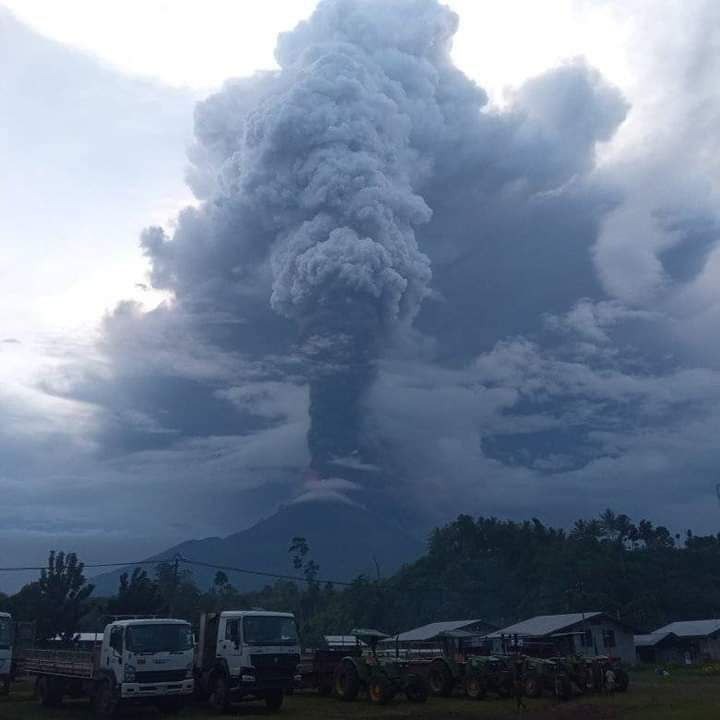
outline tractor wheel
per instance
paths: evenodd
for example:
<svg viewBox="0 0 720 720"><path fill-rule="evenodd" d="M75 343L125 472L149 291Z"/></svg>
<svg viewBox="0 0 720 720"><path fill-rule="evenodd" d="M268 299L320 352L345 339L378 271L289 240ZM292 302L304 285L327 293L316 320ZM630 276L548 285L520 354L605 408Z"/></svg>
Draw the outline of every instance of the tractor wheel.
<svg viewBox="0 0 720 720"><path fill-rule="evenodd" d="M524 693L527 697L532 698L536 698L542 696L542 686L540 681L537 677L530 676L525 679L524 684Z"/></svg>
<svg viewBox="0 0 720 720"><path fill-rule="evenodd" d="M623 669L619 669L615 672L616 678L615 690L618 692L626 692L628 688L629 684L629 676L627 672Z"/></svg>
<svg viewBox="0 0 720 720"><path fill-rule="evenodd" d="M405 688L405 693L408 701L415 703L423 703L427 701L429 694L429 688L427 683L424 678L418 675L411 675L406 679Z"/></svg>
<svg viewBox="0 0 720 720"><path fill-rule="evenodd" d="M384 705L391 701L394 695L391 685L384 677L377 677L370 680L368 687L368 694L372 703L380 705Z"/></svg>
<svg viewBox="0 0 720 720"><path fill-rule="evenodd" d="M271 712L278 712L282 706L284 697L282 690L269 691L265 696L265 702L267 709Z"/></svg>
<svg viewBox="0 0 720 720"><path fill-rule="evenodd" d="M356 699L360 688L360 678L356 667L352 661L346 659L341 662L335 673L334 683L336 696L345 701L352 701Z"/></svg>
<svg viewBox="0 0 720 720"><path fill-rule="evenodd" d="M570 680L566 678L560 678L556 680L555 687L555 693L558 698L563 701L569 700L572 695L572 686Z"/></svg>
<svg viewBox="0 0 720 720"><path fill-rule="evenodd" d="M212 682L212 689L209 699L209 703L213 711L218 714L222 714L228 712L230 705L230 693L228 681L224 675L218 674Z"/></svg>
<svg viewBox="0 0 720 720"><path fill-rule="evenodd" d="M483 699L486 695L487 689L486 684L482 678L477 675L470 675L466 678L464 683L466 695L473 700L478 700Z"/></svg>
<svg viewBox="0 0 720 720"><path fill-rule="evenodd" d="M431 692L436 696L449 697L452 693L454 682L453 677L447 664L442 660L434 660L430 665L428 676L429 683Z"/></svg>

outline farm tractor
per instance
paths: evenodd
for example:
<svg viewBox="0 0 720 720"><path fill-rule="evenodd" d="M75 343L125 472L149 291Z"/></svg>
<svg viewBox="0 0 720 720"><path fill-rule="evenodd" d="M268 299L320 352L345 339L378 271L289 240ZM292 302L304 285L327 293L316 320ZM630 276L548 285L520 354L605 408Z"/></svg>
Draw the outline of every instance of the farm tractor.
<svg viewBox="0 0 720 720"><path fill-rule="evenodd" d="M572 683L566 667L561 663L552 660L525 656L527 657L514 661L521 665L522 681L524 694L530 698L540 697L547 692L563 700L569 699L572 695Z"/></svg>
<svg viewBox="0 0 720 720"><path fill-rule="evenodd" d="M407 664L399 660L379 657L377 653L377 644L389 636L375 630L364 629L354 629L351 634L368 648L364 653L347 655L340 660L334 672L334 690L338 698L345 701L355 700L361 690L365 690L370 700L377 704L387 704L399 693L404 693L410 702L426 702L428 695L428 686L423 677L408 670Z"/></svg>

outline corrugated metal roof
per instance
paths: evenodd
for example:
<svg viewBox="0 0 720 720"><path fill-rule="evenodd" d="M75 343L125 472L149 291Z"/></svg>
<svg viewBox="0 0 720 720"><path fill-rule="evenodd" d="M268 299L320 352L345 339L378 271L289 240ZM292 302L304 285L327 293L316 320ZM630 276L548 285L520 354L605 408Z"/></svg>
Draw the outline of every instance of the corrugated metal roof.
<svg viewBox="0 0 720 720"><path fill-rule="evenodd" d="M428 641L433 639L444 633L452 632L457 630L461 630L476 623L483 622L479 619L462 620L438 622L428 624L405 632L394 637L388 642L405 641Z"/></svg>
<svg viewBox="0 0 720 720"><path fill-rule="evenodd" d="M358 641L355 635L326 635L324 638L326 644L331 648L339 648L346 647L351 648L357 646ZM365 643L359 643L363 645Z"/></svg>
<svg viewBox="0 0 720 720"><path fill-rule="evenodd" d="M587 612L583 613L574 613L554 615L540 615L507 627L493 633L488 637L499 637L503 635L513 635L539 637L550 635L580 623L603 614L602 612Z"/></svg>
<svg viewBox="0 0 720 720"><path fill-rule="evenodd" d="M658 629L652 634L665 633L673 633L679 637L704 637L720 631L720 619L708 619L706 620L684 621L674 622Z"/></svg>
<svg viewBox="0 0 720 720"><path fill-rule="evenodd" d="M675 637L674 633L670 632L654 632L654 633L635 635L634 638L635 647L653 647L669 637Z"/></svg>

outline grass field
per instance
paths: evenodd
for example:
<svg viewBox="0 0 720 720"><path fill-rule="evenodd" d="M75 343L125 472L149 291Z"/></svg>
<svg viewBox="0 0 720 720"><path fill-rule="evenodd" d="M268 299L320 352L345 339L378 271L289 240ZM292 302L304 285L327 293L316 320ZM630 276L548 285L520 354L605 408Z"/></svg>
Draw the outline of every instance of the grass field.
<svg viewBox="0 0 720 720"><path fill-rule="evenodd" d="M550 699L525 701L529 709L519 714L538 720L614 720L618 718L637 720L713 720L720 718L720 677L705 677L679 673L667 678L660 678L650 673L639 673L631 678L631 688L626 694L609 697L590 696L560 704ZM301 720L343 720L347 718L435 720L469 720L473 718L484 720L518 717L514 701L492 699L473 701L460 697L449 699L431 699L424 705L411 704L399 698L386 707L373 706L363 700L346 704L332 698L321 698L311 694L297 694L288 698L280 715ZM90 720L92 716L87 701L66 701L61 708L50 710L38 706L28 685L14 685L11 698L0 698L0 720ZM245 703L237 706L228 717L243 718L270 717L261 703ZM157 719L162 716L152 708L127 708L119 714L121 718ZM186 708L180 717L190 720L208 720L215 716L200 705Z"/></svg>

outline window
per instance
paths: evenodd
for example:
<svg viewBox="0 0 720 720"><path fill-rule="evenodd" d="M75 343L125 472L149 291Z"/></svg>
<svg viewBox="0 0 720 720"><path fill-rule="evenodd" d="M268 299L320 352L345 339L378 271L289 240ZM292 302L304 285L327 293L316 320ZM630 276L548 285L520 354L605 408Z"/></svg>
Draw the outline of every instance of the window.
<svg viewBox="0 0 720 720"><path fill-rule="evenodd" d="M603 643L606 648L614 648L616 645L615 632L611 629L603 630Z"/></svg>
<svg viewBox="0 0 720 720"><path fill-rule="evenodd" d="M8 649L11 644L11 620L8 618L2 617L4 618L0 618L0 649Z"/></svg>
<svg viewBox="0 0 720 720"><path fill-rule="evenodd" d="M226 624L225 639L235 641L239 640L238 624L238 620L228 620Z"/></svg>
<svg viewBox="0 0 720 720"><path fill-rule="evenodd" d="M121 653L123 652L123 628L115 626L111 629L110 640L110 647L114 649L116 652Z"/></svg>
<svg viewBox="0 0 720 720"><path fill-rule="evenodd" d="M129 649L138 654L145 653L149 654L161 652L179 652L188 650L193 647L193 641L191 627L186 623L154 623L133 625L128 628L127 644Z"/></svg>
<svg viewBox="0 0 720 720"><path fill-rule="evenodd" d="M279 616L259 616L248 616L244 618L244 639L246 643L253 645L264 645L268 646L277 645L292 646L298 643L295 621L293 617Z"/></svg>

